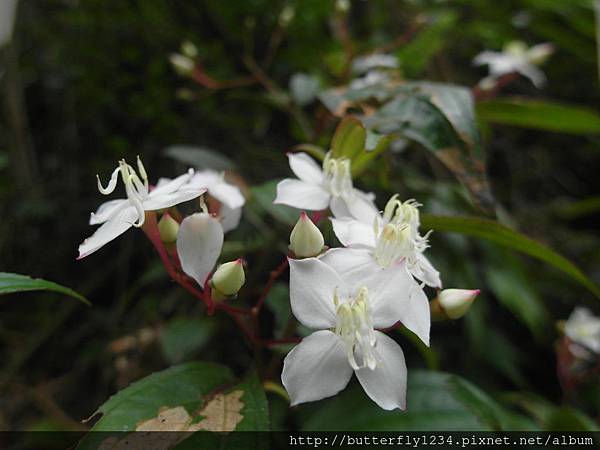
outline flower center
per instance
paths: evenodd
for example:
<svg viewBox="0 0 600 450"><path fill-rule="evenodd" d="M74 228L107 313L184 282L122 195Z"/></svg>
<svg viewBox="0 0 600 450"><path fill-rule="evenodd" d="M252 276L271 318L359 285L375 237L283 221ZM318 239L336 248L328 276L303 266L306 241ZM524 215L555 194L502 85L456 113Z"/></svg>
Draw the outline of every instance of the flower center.
<svg viewBox="0 0 600 450"><path fill-rule="evenodd" d="M118 162L119 166L115 169L106 188L103 187L98 176L97 177L99 190L102 194L107 195L111 194L116 188L119 172L123 181L128 199L135 208L138 215L137 219L133 225L140 228L143 224L145 219L145 214L142 202L147 198L149 191L148 176L142 163L138 155L137 162L138 170L139 174L123 159Z"/></svg>
<svg viewBox="0 0 600 450"><path fill-rule="evenodd" d="M360 368L367 367L372 370L377 366L377 359L375 350L376 338L371 318L371 312L369 307L368 288L362 287L358 291L355 297L340 301L337 290L334 293L334 304L336 308L336 322L335 333L339 335L346 347L348 361L352 368L356 370ZM360 365L356 360L359 355Z"/></svg>
<svg viewBox="0 0 600 450"><path fill-rule="evenodd" d="M418 231L420 220L418 208L420 204L413 200L400 202L395 194L387 203L381 218L384 225L380 229L380 222L376 219L374 226L374 231L377 238L373 256L377 263L383 267L388 267L401 259L407 259L409 266L415 262L417 253L422 252L428 247L428 234L421 236Z"/></svg>
<svg viewBox="0 0 600 450"><path fill-rule="evenodd" d="M349 159L345 158L331 158L329 153L325 159L323 164L323 168L325 176L325 181L326 187L333 196L337 197L351 195L353 192L353 186L351 174L351 163Z"/></svg>

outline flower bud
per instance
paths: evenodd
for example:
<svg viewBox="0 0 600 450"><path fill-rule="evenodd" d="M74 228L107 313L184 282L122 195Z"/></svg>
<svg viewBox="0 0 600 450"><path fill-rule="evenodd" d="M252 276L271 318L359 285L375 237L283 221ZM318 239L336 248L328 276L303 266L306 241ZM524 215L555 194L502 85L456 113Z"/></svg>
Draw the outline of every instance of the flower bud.
<svg viewBox="0 0 600 450"><path fill-rule="evenodd" d="M313 223L305 212L302 212L300 217L293 229L290 236L290 243L289 248L297 258L302 258L313 257L319 255L323 249L324 245L324 239L318 227Z"/></svg>
<svg viewBox="0 0 600 450"><path fill-rule="evenodd" d="M158 224L158 228L161 240L164 244L169 245L176 243L179 227L178 222L174 219L167 213L164 213Z"/></svg>
<svg viewBox="0 0 600 450"><path fill-rule="evenodd" d="M170 62L177 73L182 76L190 76L194 69L195 65L194 61L190 58L186 56L176 53L172 53L169 57Z"/></svg>
<svg viewBox="0 0 600 450"><path fill-rule="evenodd" d="M467 312L475 298L479 295L480 290L446 289L440 292L437 297L440 306L450 319L457 319L463 316Z"/></svg>
<svg viewBox="0 0 600 450"><path fill-rule="evenodd" d="M184 41L181 45L181 50L183 54L189 58L193 59L197 57L198 55L198 50L197 48L192 42L188 41Z"/></svg>
<svg viewBox="0 0 600 450"><path fill-rule="evenodd" d="M242 258L235 261L225 263L219 266L212 278L211 282L213 289L223 296L234 296L241 288L245 282L245 276Z"/></svg>

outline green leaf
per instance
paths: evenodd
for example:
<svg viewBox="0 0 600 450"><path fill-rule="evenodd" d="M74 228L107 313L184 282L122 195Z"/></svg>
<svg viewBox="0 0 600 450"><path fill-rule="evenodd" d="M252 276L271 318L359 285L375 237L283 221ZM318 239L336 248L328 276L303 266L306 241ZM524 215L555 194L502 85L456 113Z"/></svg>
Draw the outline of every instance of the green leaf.
<svg viewBox="0 0 600 450"><path fill-rule="evenodd" d="M578 134L600 134L600 114L594 110L584 107L553 102L534 100L516 97L481 101L477 103L476 108L478 117L486 122L551 131Z"/></svg>
<svg viewBox="0 0 600 450"><path fill-rule="evenodd" d="M487 282L497 299L528 327L537 340L542 340L547 338L552 329L552 320L539 295L528 275L526 268L518 258L511 254L505 249L496 247L489 249L486 253L487 269L485 273Z"/></svg>
<svg viewBox="0 0 600 450"><path fill-rule="evenodd" d="M491 220L474 217L424 215L422 217L422 227L445 232L455 232L484 239L523 253L543 261L568 275L591 291L596 297L600 298L600 288L593 282L574 264L548 247L505 226Z"/></svg>
<svg viewBox="0 0 600 450"><path fill-rule="evenodd" d="M448 34L455 25L459 17L456 12L450 11L440 11L427 18L427 22L422 30L408 43L402 46L396 53L400 61L402 61L402 68L406 73L410 77L419 75L427 66L432 57L439 53L448 43Z"/></svg>
<svg viewBox="0 0 600 450"><path fill-rule="evenodd" d="M208 317L196 318L178 317L169 321L164 328L161 334L161 346L164 354L168 361L175 364L180 363L185 360L206 345L217 329L217 322L212 318Z"/></svg>
<svg viewBox="0 0 600 450"><path fill-rule="evenodd" d="M337 158L345 157L346 158L353 159L355 155L357 155L364 150L366 141L366 131L360 120L352 116L347 116L339 124L333 136L331 145L332 157Z"/></svg>
<svg viewBox="0 0 600 450"><path fill-rule="evenodd" d="M268 407L265 394L257 377L253 375L237 384L229 368L215 364L203 362L190 362L155 373L134 383L113 396L97 410L103 415L78 446L79 450L94 449L103 441L108 438L106 433L93 433L97 431L111 431L132 432L141 424L156 420L157 425L170 427L185 424L189 426L203 422L212 429L222 423L233 424L235 430L246 431L268 431ZM175 421L171 424L158 416L166 412L178 412L188 418L185 422L181 420ZM221 440L221 436L214 433L199 432L192 436L200 435L198 439ZM230 401L236 406L234 411L228 411L227 405ZM187 440L175 448L187 448ZM120 440L127 436L121 433L115 437ZM233 420L227 413L237 415ZM224 446L218 448L237 448ZM219 394L221 403L219 408ZM251 446L247 448L261 448Z"/></svg>
<svg viewBox="0 0 600 450"><path fill-rule="evenodd" d="M296 223L299 217L299 211L296 209L285 205L277 204L273 204L273 202L276 197L276 187L278 183L278 180L272 180L257 186L252 186L251 191L251 202L253 202L263 211L270 214L276 219L281 222L288 225L292 225Z"/></svg>
<svg viewBox="0 0 600 450"><path fill-rule="evenodd" d="M216 150L205 147L201 147L177 145L175 146L171 146L165 149L164 154L182 163L187 164L199 169L210 169L222 171L234 169L235 165L233 161Z"/></svg>
<svg viewBox="0 0 600 450"><path fill-rule="evenodd" d="M33 291L49 291L64 294L72 297L88 305L92 304L82 295L71 289L50 281L32 278L28 276L19 274L0 272L0 295L22 292Z"/></svg>
<svg viewBox="0 0 600 450"><path fill-rule="evenodd" d="M303 418L302 429L308 431L333 430L410 431L479 431L503 429L510 416L499 404L471 383L455 375L431 371L411 370L408 377L407 402L407 411L385 411L380 408L366 396L360 387L350 388L333 398L320 401L317 406L307 405L297 407Z"/></svg>

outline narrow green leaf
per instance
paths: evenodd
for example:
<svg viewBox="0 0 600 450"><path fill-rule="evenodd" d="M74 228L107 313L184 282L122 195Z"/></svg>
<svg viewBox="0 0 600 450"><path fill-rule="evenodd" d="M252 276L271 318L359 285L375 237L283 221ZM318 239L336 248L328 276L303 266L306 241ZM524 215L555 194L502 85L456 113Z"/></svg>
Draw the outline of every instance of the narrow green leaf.
<svg viewBox="0 0 600 450"><path fill-rule="evenodd" d="M447 232L454 232L481 238L526 254L545 262L568 275L591 291L596 297L600 298L600 288L593 282L574 264L548 247L505 226L491 220L474 217L444 216L422 215L422 227Z"/></svg>
<svg viewBox="0 0 600 450"><path fill-rule="evenodd" d="M505 125L576 134L600 134L600 114L594 110L584 107L553 102L534 100L516 97L505 98L478 102L476 106L477 115L484 121Z"/></svg>
<svg viewBox="0 0 600 450"><path fill-rule="evenodd" d="M50 281L32 278L28 276L19 274L0 272L0 295L22 292L33 291L38 291L42 290L56 292L70 296L88 305L92 305L84 296L69 288Z"/></svg>
<svg viewBox="0 0 600 450"><path fill-rule="evenodd" d="M362 123L355 117L348 116L341 121L336 130L332 139L331 147L332 155L334 158L345 157L351 159L365 148L366 136L366 131Z"/></svg>

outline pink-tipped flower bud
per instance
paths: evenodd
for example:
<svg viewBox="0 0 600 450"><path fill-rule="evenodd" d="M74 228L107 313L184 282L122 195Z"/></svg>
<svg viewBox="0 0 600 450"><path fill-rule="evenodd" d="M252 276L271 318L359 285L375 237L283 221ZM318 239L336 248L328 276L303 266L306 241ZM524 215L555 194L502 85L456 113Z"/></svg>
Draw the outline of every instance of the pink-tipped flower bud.
<svg viewBox="0 0 600 450"><path fill-rule="evenodd" d="M289 248L297 258L303 258L314 257L318 255L322 252L324 245L324 238L318 227L313 223L305 212L302 212L298 221L291 232Z"/></svg>
<svg viewBox="0 0 600 450"><path fill-rule="evenodd" d="M228 297L237 294L245 282L245 275L242 258L235 261L225 263L219 266L212 277L211 282L213 289L223 296Z"/></svg>
<svg viewBox="0 0 600 450"><path fill-rule="evenodd" d="M481 290L445 289L438 294L438 300L441 307L450 319L457 319L463 316L468 310L475 299L479 294Z"/></svg>

